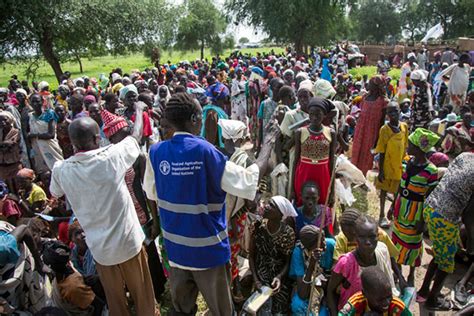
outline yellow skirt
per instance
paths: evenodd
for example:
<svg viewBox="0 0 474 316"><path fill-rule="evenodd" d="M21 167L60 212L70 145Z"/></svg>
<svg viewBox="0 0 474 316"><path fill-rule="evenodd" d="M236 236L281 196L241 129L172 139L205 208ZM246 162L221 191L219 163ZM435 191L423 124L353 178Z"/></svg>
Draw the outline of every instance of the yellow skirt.
<svg viewBox="0 0 474 316"><path fill-rule="evenodd" d="M400 183L400 180L388 179L384 179L383 183L379 181L377 177L375 181L375 186L378 190L382 190L391 193L395 193L398 191Z"/></svg>

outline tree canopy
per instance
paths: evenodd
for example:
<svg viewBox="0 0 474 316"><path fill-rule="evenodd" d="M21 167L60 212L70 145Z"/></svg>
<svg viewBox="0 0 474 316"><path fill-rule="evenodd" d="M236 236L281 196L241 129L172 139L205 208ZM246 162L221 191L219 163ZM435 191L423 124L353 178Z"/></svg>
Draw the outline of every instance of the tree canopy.
<svg viewBox="0 0 474 316"><path fill-rule="evenodd" d="M297 1L277 0L227 0L226 3L229 19L234 20L235 23L248 23L255 26L260 27L268 34L270 38L278 42L294 43L297 52L301 53L305 46L321 44L324 44L331 40L337 39L337 35L333 31L336 27L337 22L342 20L344 13L344 6L347 1L339 0L301 0Z"/></svg>
<svg viewBox="0 0 474 316"><path fill-rule="evenodd" d="M164 0L157 0L123 1L119 4L112 0L79 0L75 1L61 0L45 0L41 1L29 0L20 1L8 0L3 0L0 5L0 55L3 60L13 57L17 59L30 58L36 59L43 57L51 65L58 80L63 73L61 63L71 58L78 59L85 54L123 53L136 49L145 42L168 41L173 37L172 25L167 14L170 8Z"/></svg>
<svg viewBox="0 0 474 316"><path fill-rule="evenodd" d="M183 50L193 50L199 46L202 60L204 57L204 47L210 47L212 52L217 53L221 52L224 47L221 37L225 31L227 24L224 17L212 2L204 0L189 0L184 3L181 11L183 15L180 19L178 25L178 29L176 37L176 48Z"/></svg>

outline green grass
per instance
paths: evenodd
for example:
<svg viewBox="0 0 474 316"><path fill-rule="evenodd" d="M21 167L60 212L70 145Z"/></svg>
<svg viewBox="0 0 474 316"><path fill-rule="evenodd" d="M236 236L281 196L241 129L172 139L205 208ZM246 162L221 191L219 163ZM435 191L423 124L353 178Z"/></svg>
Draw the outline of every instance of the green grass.
<svg viewBox="0 0 474 316"><path fill-rule="evenodd" d="M123 56L108 56L94 57L89 59L85 58L82 61L84 71L81 75L78 62L65 62L62 66L63 71L71 71L73 79L85 75L98 78L99 74L102 73L108 74L114 68L120 67L123 71L127 73L134 69L142 70L147 67L152 67L150 60L142 54L137 53ZM25 72L29 63L4 63L0 65L0 86L6 87L12 74L17 74L20 79L25 79ZM200 57L200 52L196 50L184 52L174 51L163 51L161 59L162 63L166 62L169 60L174 63L184 60L193 60ZM29 82L32 80L41 81L45 80L50 83L52 89L56 89L58 84L51 68L43 59L40 63L35 77L28 78ZM353 76L366 74L370 77L376 74L376 66L366 66L368 67L354 68L349 71ZM272 49L277 53L283 52L285 48L279 47L265 47L263 48L255 48L241 49L244 54L249 53L254 56L257 52L268 52ZM400 78L400 69L393 69L389 73L394 82ZM210 50L205 49L205 58L211 58ZM221 56L228 56L232 50L226 50Z"/></svg>
<svg viewBox="0 0 474 316"><path fill-rule="evenodd" d="M365 66L367 67L354 68L350 69L349 73L353 76L360 75L360 76L367 75L368 75L368 79L377 73L377 67L375 66ZM389 71L388 75L392 78L392 83L396 82L396 80L399 80L401 74L401 70L396 68L394 68Z"/></svg>
<svg viewBox="0 0 474 316"><path fill-rule="evenodd" d="M90 59L83 59L82 62L84 71L81 75L78 62L67 62L62 65L62 71L71 71L73 79L81 76L98 77L101 72L107 74L113 69L119 67L127 73L134 69L142 70L147 67L152 67L150 60L142 54L137 53L123 56L108 56L94 57ZM0 86L6 87L12 74L17 74L20 79L24 79L28 63L18 63L14 64L4 63L0 65ZM200 57L200 52L198 50L185 52L173 51L166 51L162 52L161 62L164 63L169 60L174 63L184 60L194 60ZM58 84L51 67L45 61L41 61L38 69L35 78L28 78L29 82L32 80L41 81L45 80L50 83L52 89L56 88ZM280 53L285 49L280 47L265 47L263 48L254 48L242 49L243 54L248 53L253 55L259 52L269 52L272 48L276 53ZM210 50L205 49L205 58L211 58ZM226 50L221 56L229 56L232 50Z"/></svg>

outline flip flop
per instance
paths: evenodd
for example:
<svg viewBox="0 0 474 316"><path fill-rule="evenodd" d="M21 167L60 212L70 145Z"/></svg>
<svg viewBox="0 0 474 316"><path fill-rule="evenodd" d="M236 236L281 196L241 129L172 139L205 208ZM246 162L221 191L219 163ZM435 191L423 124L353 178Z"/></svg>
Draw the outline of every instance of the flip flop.
<svg viewBox="0 0 474 316"><path fill-rule="evenodd" d="M418 294L416 296L416 301L417 303L421 303L421 304L425 303L427 299L424 297Z"/></svg>
<svg viewBox="0 0 474 316"><path fill-rule="evenodd" d="M438 300L437 298L436 304L435 306L427 305L425 302L425 308L432 311L449 311L453 309L454 307L453 301L452 303L451 300L444 298L439 298Z"/></svg>
<svg viewBox="0 0 474 316"><path fill-rule="evenodd" d="M385 217L379 220L379 225L380 227L385 229L390 228L390 221Z"/></svg>

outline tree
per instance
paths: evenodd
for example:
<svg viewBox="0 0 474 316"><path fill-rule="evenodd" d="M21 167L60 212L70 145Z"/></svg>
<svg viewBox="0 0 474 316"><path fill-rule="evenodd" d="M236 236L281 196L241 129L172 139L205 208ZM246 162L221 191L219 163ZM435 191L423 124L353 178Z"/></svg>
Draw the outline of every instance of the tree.
<svg viewBox="0 0 474 316"><path fill-rule="evenodd" d="M390 35L396 37L400 35L401 29L400 15L397 11L394 2L389 0L368 0L359 2L360 6L353 8L355 9L351 12L352 20L356 21L355 25L357 36L360 40L372 40L379 43L385 41L386 37Z"/></svg>
<svg viewBox="0 0 474 316"><path fill-rule="evenodd" d="M302 53L305 46L324 44L333 39L335 35L333 31L338 22L344 17L344 6L352 1L348 0L300 0L296 1L280 0L227 0L225 4L229 19L233 19L235 23L248 23L252 25L260 27L268 34L270 38L278 42L289 43L293 43L298 54Z"/></svg>
<svg viewBox="0 0 474 316"><path fill-rule="evenodd" d="M235 41L233 36L232 35L228 35L224 37L223 42L223 47L226 49L234 49L235 45Z"/></svg>
<svg viewBox="0 0 474 316"><path fill-rule="evenodd" d="M251 41L246 37L241 37L238 42L240 44L245 44Z"/></svg>
<svg viewBox="0 0 474 316"><path fill-rule="evenodd" d="M58 81L63 73L61 65L64 61L74 59L80 63L81 56L93 54L110 52L116 54L138 49L143 42L154 40L164 35L171 26L167 26L168 19L167 14L169 8L164 0L153 1L149 0L124 1L120 2L120 7L115 0L79 0L75 1L61 0L24 0L20 1L10 0L2 0L0 6L0 54L3 59L13 58L30 60L35 61L42 57L50 64Z"/></svg>
<svg viewBox="0 0 474 316"><path fill-rule="evenodd" d="M225 31L227 24L223 16L213 3L205 0L190 0L185 2L181 11L185 13L182 18L179 20L176 41L176 48L183 50L192 50L198 48L200 49L201 59L204 59L204 47L210 47L214 51L221 51L223 45L219 36Z"/></svg>

